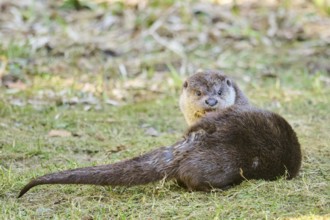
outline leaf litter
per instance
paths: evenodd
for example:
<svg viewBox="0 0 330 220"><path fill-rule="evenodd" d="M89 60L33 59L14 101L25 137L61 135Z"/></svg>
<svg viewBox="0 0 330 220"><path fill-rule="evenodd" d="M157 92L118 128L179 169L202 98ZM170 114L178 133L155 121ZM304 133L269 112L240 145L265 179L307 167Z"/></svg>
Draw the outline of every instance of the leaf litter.
<svg viewBox="0 0 330 220"><path fill-rule="evenodd" d="M160 7L150 7L145 1L128 6L123 9L120 2L101 5L96 1L89 2L87 9L73 11L60 1L13 1L5 0L1 2L0 37L2 50L10 50L13 43L22 47L27 47L30 52L28 56L12 56L8 54L1 54L1 72L2 84L9 89L20 91L30 88L33 92L37 90L49 89L48 85L37 84L36 77L60 77L56 84L60 88L52 89L54 93L61 97L61 103L91 105L101 102L115 105L143 100L165 92L171 85L171 78L167 73L171 71L166 67L171 64L182 76L192 72L200 67L204 67L204 63L211 59L215 62L210 67L227 69L233 66L226 61L225 55L229 48L252 51L258 48L264 48L278 52L276 48L294 41L307 41L302 48L292 48L287 52L294 53L297 60L312 56L324 50L323 54L329 54L330 33L327 27L330 23L329 18L318 15L312 5L303 1L299 2L292 1L290 6L267 1L262 4L255 1L244 2L236 1L236 4L214 4L210 2L197 2L192 4L182 1ZM93 92L92 96L82 97L76 96L70 97L57 90L64 86L63 82L72 79L65 87L71 87L70 93L76 93L80 91ZM320 60L311 60L308 65L311 72L328 71L328 62ZM19 59L23 59L27 63L18 69L20 77L27 78L29 83L19 80L12 81L17 76L8 67ZM95 98L106 95L106 99ZM310 40L316 42L311 45Z"/></svg>

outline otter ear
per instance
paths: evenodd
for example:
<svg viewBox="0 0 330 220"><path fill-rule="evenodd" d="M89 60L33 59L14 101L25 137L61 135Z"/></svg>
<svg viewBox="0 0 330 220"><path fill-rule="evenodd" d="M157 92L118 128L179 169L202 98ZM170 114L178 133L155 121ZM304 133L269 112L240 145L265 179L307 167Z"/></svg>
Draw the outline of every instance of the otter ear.
<svg viewBox="0 0 330 220"><path fill-rule="evenodd" d="M232 83L230 79L226 79L226 83L228 86L232 86Z"/></svg>
<svg viewBox="0 0 330 220"><path fill-rule="evenodd" d="M188 82L186 80L183 85L184 88L187 88L188 86Z"/></svg>

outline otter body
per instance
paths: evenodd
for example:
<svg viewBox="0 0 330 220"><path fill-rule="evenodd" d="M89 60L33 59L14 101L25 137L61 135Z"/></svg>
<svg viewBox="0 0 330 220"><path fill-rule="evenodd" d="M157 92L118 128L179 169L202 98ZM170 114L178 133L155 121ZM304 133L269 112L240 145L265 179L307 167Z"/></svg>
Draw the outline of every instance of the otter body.
<svg viewBox="0 0 330 220"><path fill-rule="evenodd" d="M301 152L299 143L295 133L286 120L277 114L255 108L249 105L247 99L234 83L222 74L216 71L193 74L184 84L182 94L186 96L186 100L181 97L180 106L184 110L188 101L194 99L192 91L200 91L195 93L202 106L206 103L205 107L197 107L184 113L188 124L192 124L188 130L184 139L168 147L162 147L140 156L113 164L69 170L44 175L33 180L20 191L19 198L23 195L32 187L43 184L83 184L121 186L129 186L149 183L163 179L169 180L176 179L179 184L190 190L208 191L214 188L224 189L241 182L245 179L255 179L274 180L282 175L289 179L295 177L300 169L301 161ZM202 96L208 82L197 81L194 79L209 79L210 76L221 79ZM193 115L196 109L203 112L199 117L190 118L185 115ZM219 97L226 93L224 87L226 86L228 96ZM214 107L220 103L213 111L208 102ZM213 93L222 89L218 94L219 98ZM228 97L223 99L225 104L221 104L221 97Z"/></svg>

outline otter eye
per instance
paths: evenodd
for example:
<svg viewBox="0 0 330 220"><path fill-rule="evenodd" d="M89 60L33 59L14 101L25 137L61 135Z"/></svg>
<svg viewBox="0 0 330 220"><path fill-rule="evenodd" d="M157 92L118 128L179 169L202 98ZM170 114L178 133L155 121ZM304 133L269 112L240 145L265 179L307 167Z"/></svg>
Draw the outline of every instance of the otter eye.
<svg viewBox="0 0 330 220"><path fill-rule="evenodd" d="M188 84L186 80L183 85L184 88L187 88L188 86Z"/></svg>
<svg viewBox="0 0 330 220"><path fill-rule="evenodd" d="M201 91L197 91L195 93L197 96L201 96L202 95Z"/></svg>
<svg viewBox="0 0 330 220"><path fill-rule="evenodd" d="M221 97L222 93L222 90L219 90L218 92L218 96L219 94Z"/></svg>
<svg viewBox="0 0 330 220"><path fill-rule="evenodd" d="M233 85L232 84L230 80L228 79L226 79L226 84L229 86Z"/></svg>

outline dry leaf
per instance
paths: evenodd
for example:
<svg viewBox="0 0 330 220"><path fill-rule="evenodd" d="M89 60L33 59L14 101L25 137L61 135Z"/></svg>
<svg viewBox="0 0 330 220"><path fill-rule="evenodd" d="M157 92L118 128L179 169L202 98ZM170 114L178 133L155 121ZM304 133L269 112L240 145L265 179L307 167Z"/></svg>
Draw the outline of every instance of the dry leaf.
<svg viewBox="0 0 330 220"><path fill-rule="evenodd" d="M146 129L145 134L151 136L155 137L159 136L159 132L154 128L152 127L150 127Z"/></svg>
<svg viewBox="0 0 330 220"><path fill-rule="evenodd" d="M115 153L125 150L127 147L124 145L119 145L114 148L116 149L112 149L108 151L111 153Z"/></svg>
<svg viewBox="0 0 330 220"><path fill-rule="evenodd" d="M105 103L111 105L116 106L120 106L120 103L115 100L111 99L107 99L106 101L105 99Z"/></svg>
<svg viewBox="0 0 330 220"><path fill-rule="evenodd" d="M7 87L11 89L25 90L27 88L26 84L20 81L16 81L18 82L10 82L6 84Z"/></svg>
<svg viewBox="0 0 330 220"><path fill-rule="evenodd" d="M48 137L68 137L72 136L72 133L68 131L64 130L51 130L50 132L49 130Z"/></svg>
<svg viewBox="0 0 330 220"><path fill-rule="evenodd" d="M11 105L22 107L26 105L26 102L20 99L11 99L10 102Z"/></svg>
<svg viewBox="0 0 330 220"><path fill-rule="evenodd" d="M9 74L2 76L0 80L1 80L2 84L6 87L10 89L25 90L27 88L26 84L21 81L17 76Z"/></svg>

